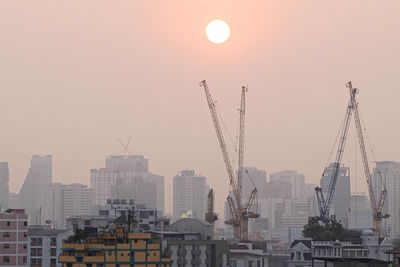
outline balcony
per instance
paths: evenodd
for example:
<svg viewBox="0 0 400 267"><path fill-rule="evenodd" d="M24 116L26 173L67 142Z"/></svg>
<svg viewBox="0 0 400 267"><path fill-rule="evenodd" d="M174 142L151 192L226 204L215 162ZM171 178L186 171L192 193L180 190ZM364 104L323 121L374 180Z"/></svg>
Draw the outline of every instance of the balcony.
<svg viewBox="0 0 400 267"><path fill-rule="evenodd" d="M191 251L192 253L190 254L194 255L198 255L197 256L201 255L201 251L199 250L193 250Z"/></svg>
<svg viewBox="0 0 400 267"><path fill-rule="evenodd" d="M177 253L179 257L180 256L185 256L187 254L186 251L187 250L182 249L178 249Z"/></svg>
<svg viewBox="0 0 400 267"><path fill-rule="evenodd" d="M59 262L75 262L76 260L74 256L59 256Z"/></svg>

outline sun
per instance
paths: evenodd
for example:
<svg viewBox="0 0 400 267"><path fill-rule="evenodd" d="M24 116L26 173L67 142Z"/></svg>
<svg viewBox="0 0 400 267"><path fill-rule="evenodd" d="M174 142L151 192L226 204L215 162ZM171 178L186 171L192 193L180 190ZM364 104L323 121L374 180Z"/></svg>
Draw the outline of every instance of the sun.
<svg viewBox="0 0 400 267"><path fill-rule="evenodd" d="M224 43L229 38L230 34L230 30L229 26L225 21L219 20L214 20L209 23L208 24L206 28L206 34L208 39L212 42L218 44Z"/></svg>

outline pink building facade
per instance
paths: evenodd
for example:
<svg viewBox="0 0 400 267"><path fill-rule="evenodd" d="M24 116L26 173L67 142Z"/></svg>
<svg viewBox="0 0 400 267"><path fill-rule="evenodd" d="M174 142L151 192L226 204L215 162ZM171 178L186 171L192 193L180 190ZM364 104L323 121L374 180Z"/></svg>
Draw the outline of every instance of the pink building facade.
<svg viewBox="0 0 400 267"><path fill-rule="evenodd" d="M27 267L28 265L27 259L28 259L27 243L28 239L28 215L26 214L24 209L9 209L0 214L0 266L10 266Z"/></svg>

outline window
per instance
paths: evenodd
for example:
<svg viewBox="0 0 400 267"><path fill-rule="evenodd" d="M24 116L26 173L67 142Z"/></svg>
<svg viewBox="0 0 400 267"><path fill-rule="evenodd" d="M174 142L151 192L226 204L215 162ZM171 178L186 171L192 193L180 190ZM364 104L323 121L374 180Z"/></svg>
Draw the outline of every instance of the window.
<svg viewBox="0 0 400 267"><path fill-rule="evenodd" d="M10 233L8 232L4 232L3 235L3 237L10 237Z"/></svg>
<svg viewBox="0 0 400 267"><path fill-rule="evenodd" d="M24 232L23 236L26 237L27 237L27 232Z"/></svg>
<svg viewBox="0 0 400 267"><path fill-rule="evenodd" d="M26 263L27 261L27 256L23 256L23 263Z"/></svg>
<svg viewBox="0 0 400 267"><path fill-rule="evenodd" d="M4 256L3 259L3 263L9 263L10 261L10 256Z"/></svg>
<svg viewBox="0 0 400 267"><path fill-rule="evenodd" d="M27 244L23 244L23 249L27 249Z"/></svg>
<svg viewBox="0 0 400 267"><path fill-rule="evenodd" d="M24 226L27 226L27 221L24 221Z"/></svg>
<svg viewBox="0 0 400 267"><path fill-rule="evenodd" d="M51 256L52 255L56 255L57 251L56 248L51 248L50 251Z"/></svg>
<svg viewBox="0 0 400 267"><path fill-rule="evenodd" d="M56 259L55 258L51 258L50 260L50 264L56 264Z"/></svg>
<svg viewBox="0 0 400 267"><path fill-rule="evenodd" d="M51 242L50 240L51 243L56 243L56 238L51 238Z"/></svg>
<svg viewBox="0 0 400 267"><path fill-rule="evenodd" d="M84 222L85 226L89 226L90 224L90 220L85 220Z"/></svg>
<svg viewBox="0 0 400 267"><path fill-rule="evenodd" d="M11 222L10 224L10 221L7 221L7 226L10 226Z"/></svg>

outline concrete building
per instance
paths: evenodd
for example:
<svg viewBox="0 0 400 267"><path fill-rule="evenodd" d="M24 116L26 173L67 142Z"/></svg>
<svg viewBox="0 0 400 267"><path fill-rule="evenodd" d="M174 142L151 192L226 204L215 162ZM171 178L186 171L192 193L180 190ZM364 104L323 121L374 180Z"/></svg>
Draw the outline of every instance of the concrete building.
<svg viewBox="0 0 400 267"><path fill-rule="evenodd" d="M273 181L267 182L262 193L263 198L274 198L281 199L292 198L292 184L288 182L280 181L277 180Z"/></svg>
<svg viewBox="0 0 400 267"><path fill-rule="evenodd" d="M266 171L257 169L258 168L252 167L245 167L245 169L243 173L243 185L242 189L243 193L243 199L247 200L248 199L250 195L252 190L256 187L260 198L263 197L263 189L264 189L267 182L267 175Z"/></svg>
<svg viewBox="0 0 400 267"><path fill-rule="evenodd" d="M31 166L24 182L20 190L19 195L19 208L23 208L29 216L30 222L32 224L40 224L40 222L44 222L46 220L46 216L45 212L47 207L47 201L48 187L52 182L52 155L46 155L42 156L40 155L33 155L31 161Z"/></svg>
<svg viewBox="0 0 400 267"><path fill-rule="evenodd" d="M207 199L208 188L206 184L206 178L195 174L194 170L183 170L173 178L173 214L175 218L180 218L186 215L197 218L203 218L206 211Z"/></svg>
<svg viewBox="0 0 400 267"><path fill-rule="evenodd" d="M337 179L335 190L332 202L333 209L331 211L331 215L335 215L337 220L344 226L342 227L348 228L349 224L349 218L350 196L350 168L346 167L340 167L339 173ZM323 177L321 178L320 183L324 196L327 196L334 166L332 162L324 171Z"/></svg>
<svg viewBox="0 0 400 267"><path fill-rule="evenodd" d="M300 174L295 170L286 170L284 171L271 174L270 175L270 181L278 181L290 183L292 186L292 192L291 194L292 198L299 199L305 199L304 191L305 185L305 178L304 174Z"/></svg>
<svg viewBox="0 0 400 267"><path fill-rule="evenodd" d="M0 162L0 212L9 208L9 174L8 163L6 162Z"/></svg>
<svg viewBox="0 0 400 267"><path fill-rule="evenodd" d="M118 234L123 233L118 231L118 224L116 221L116 233L112 233L106 236L89 237L84 243L64 243L61 256L59 256L59 260L64 267L97 266L154 266L167 267L171 266L171 259L163 256L163 249L160 244L152 241L150 233L132 233L134 232L125 233L126 238L117 238Z"/></svg>
<svg viewBox="0 0 400 267"><path fill-rule="evenodd" d="M332 262L325 265L323 259L341 259L341 261L354 259L354 262L371 260L384 261L391 260L389 256L385 253L394 247L389 238L379 238L373 234L372 230L367 230L362 232L361 238L362 240L361 244L357 244L349 242L333 241L313 241L310 239L301 239L293 241L290 247L290 258L288 262L288 267L293 267L300 266L309 267L313 266L317 267L328 266L333 266ZM314 257L314 265L312 265L312 260Z"/></svg>
<svg viewBox="0 0 400 267"><path fill-rule="evenodd" d="M268 254L259 246L250 242L241 242L229 245L230 255L229 262L229 266L242 267L252 266L256 267L268 267Z"/></svg>
<svg viewBox="0 0 400 267"><path fill-rule="evenodd" d="M63 186L63 193L64 203L63 207L64 215L63 215L65 219L73 216L86 215L90 215L93 204L93 190L82 184L75 183L73 184Z"/></svg>
<svg viewBox="0 0 400 267"><path fill-rule="evenodd" d="M63 230L51 229L46 226L41 226L34 228L28 228L28 258L29 266L41 266L58 267L62 267L62 264L58 262L58 256L61 252L62 245L62 241L74 233L69 230Z"/></svg>
<svg viewBox="0 0 400 267"><path fill-rule="evenodd" d="M60 183L53 183L49 185L47 199L48 197L47 203L48 203L46 211L46 221L50 220L54 228L59 229L63 227L65 223L64 218L64 186Z"/></svg>
<svg viewBox="0 0 400 267"><path fill-rule="evenodd" d="M372 212L369 200L365 193L353 193L350 198L351 199L351 203L349 217L349 229L371 229L373 226Z"/></svg>
<svg viewBox="0 0 400 267"><path fill-rule="evenodd" d="M90 169L90 186L94 191L94 204L99 205L105 205L107 200L115 197L129 199L138 197L141 198L139 202L146 202L145 204L153 207L160 211L164 212L164 177L149 172L148 165L148 160L141 155L131 155L129 156L108 156L106 159L106 168L94 169ZM137 184L139 182L145 182L140 186L139 195L136 194ZM154 194L154 185L148 183L154 183L156 187L156 194Z"/></svg>
<svg viewBox="0 0 400 267"><path fill-rule="evenodd" d="M383 189L385 184L387 191L387 196L384 207L384 213L390 214L390 217L382 221L383 229L384 232L392 237L399 238L400 236L400 162L388 161L383 161L379 162L376 162L376 168L374 168L372 179L376 199L379 199L379 194Z"/></svg>
<svg viewBox="0 0 400 267"><path fill-rule="evenodd" d="M18 194L10 192L9 195L9 199L8 204L9 202L9 208L12 209L17 209L19 206L19 201Z"/></svg>
<svg viewBox="0 0 400 267"><path fill-rule="evenodd" d="M74 230L78 229L85 229L86 227L95 228L100 232L109 229L117 218L130 212L136 222L136 231L164 231L169 230L169 225L170 219L163 216L161 212L153 208L149 208L141 204L135 204L133 200L129 201L124 199L115 199L108 201L107 205L95 208L98 213L90 215L72 216L66 219L66 228Z"/></svg>
<svg viewBox="0 0 400 267"><path fill-rule="evenodd" d="M13 266L24 267L31 266L28 263L28 246L27 242L28 238L28 216L23 209L9 209L0 214L0 266Z"/></svg>
<svg viewBox="0 0 400 267"><path fill-rule="evenodd" d="M203 220L195 218L185 218L176 221L170 225L170 230L173 231L183 233L198 233L199 235L199 239L202 240L211 240L212 236L212 224L209 223Z"/></svg>
<svg viewBox="0 0 400 267"><path fill-rule="evenodd" d="M167 252L170 257L172 262L171 267L190 266L211 266L226 267L230 265L228 265L229 253L229 249L227 241L223 240L167 240Z"/></svg>

